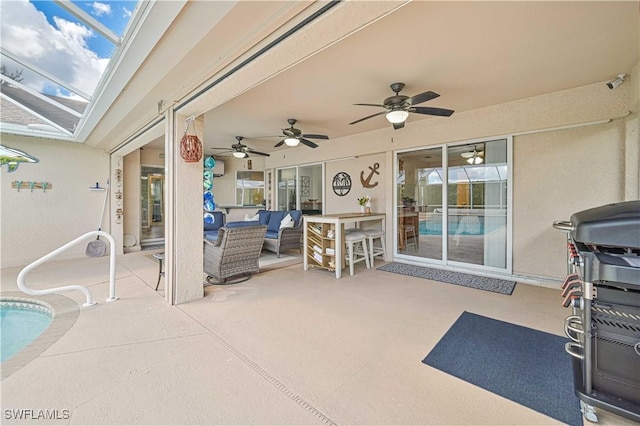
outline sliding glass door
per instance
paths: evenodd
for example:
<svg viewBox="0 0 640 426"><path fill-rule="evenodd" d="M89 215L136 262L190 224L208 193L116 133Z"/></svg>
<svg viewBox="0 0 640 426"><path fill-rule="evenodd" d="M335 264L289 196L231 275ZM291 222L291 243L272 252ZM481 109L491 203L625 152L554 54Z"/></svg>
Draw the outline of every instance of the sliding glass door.
<svg viewBox="0 0 640 426"><path fill-rule="evenodd" d="M448 265L467 265L510 272L509 191L509 177L508 156L510 141L505 138L495 140L408 151L397 154L397 197L396 246L398 255L421 258L427 261Z"/></svg>
<svg viewBox="0 0 640 426"><path fill-rule="evenodd" d="M407 152L398 154L397 218L396 223L397 227L396 238L398 253L430 259L443 260L443 239L442 228L443 224L442 181L442 170L443 148L431 148Z"/></svg>
<svg viewBox="0 0 640 426"><path fill-rule="evenodd" d="M305 215L320 215L323 211L323 164L310 164L312 165L297 166L281 169L277 169L276 177L277 193L277 209L284 210L301 209Z"/></svg>
<svg viewBox="0 0 640 426"><path fill-rule="evenodd" d="M296 209L297 203L296 197L297 191L296 179L297 173L297 167L286 168L277 170L277 177L276 181L277 189L277 210L289 210Z"/></svg>

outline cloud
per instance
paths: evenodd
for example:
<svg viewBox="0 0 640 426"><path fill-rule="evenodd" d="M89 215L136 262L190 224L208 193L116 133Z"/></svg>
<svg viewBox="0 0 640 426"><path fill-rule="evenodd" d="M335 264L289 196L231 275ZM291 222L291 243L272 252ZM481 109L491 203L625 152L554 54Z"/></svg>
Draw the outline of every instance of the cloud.
<svg viewBox="0 0 640 426"><path fill-rule="evenodd" d="M132 11L128 9L124 6L123 7L123 13L122 17L126 19L131 17L132 15Z"/></svg>
<svg viewBox="0 0 640 426"><path fill-rule="evenodd" d="M26 0L3 2L2 10L0 35L3 47L52 74L61 80L68 82L88 94L92 94L109 62L108 58L101 58L88 48L87 40L95 35L87 27L58 17L53 17L54 25L50 24L43 13L38 10ZM40 91L45 87L45 80L38 75L25 70L22 83Z"/></svg>
<svg viewBox="0 0 640 426"><path fill-rule="evenodd" d="M99 2L95 2L91 3L92 14L96 16L101 16L106 15L110 16L112 13L111 6L108 4L103 3Z"/></svg>

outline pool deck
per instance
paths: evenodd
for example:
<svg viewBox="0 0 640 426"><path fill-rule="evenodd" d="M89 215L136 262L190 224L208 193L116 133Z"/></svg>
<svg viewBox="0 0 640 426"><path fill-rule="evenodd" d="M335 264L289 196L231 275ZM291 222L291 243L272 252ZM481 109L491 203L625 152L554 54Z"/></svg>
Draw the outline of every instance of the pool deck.
<svg viewBox="0 0 640 426"><path fill-rule="evenodd" d="M508 296L410 277L401 278L356 264L356 274L336 280L332 273L317 268L304 272L301 264L264 271L242 284L205 287L205 298L173 307L165 303L161 283L159 292L154 291L158 265L141 252L117 257L117 301L105 303L108 293L108 258L88 258L48 263L33 271L26 281L34 289L69 284L88 285L99 305L77 309L78 317L69 329L52 341L45 350L1 381L3 424L142 424L307 425L489 424L553 425L555 420L427 366L421 361L464 310L561 335L566 310L560 306L560 290L518 284L512 296ZM16 291L15 280L20 268L2 269L1 292ZM600 425L635 424L600 410ZM80 306L85 297L77 291L62 295ZM58 420L33 419L41 410L46 410ZM15 418L26 410L33 410L30 421Z"/></svg>

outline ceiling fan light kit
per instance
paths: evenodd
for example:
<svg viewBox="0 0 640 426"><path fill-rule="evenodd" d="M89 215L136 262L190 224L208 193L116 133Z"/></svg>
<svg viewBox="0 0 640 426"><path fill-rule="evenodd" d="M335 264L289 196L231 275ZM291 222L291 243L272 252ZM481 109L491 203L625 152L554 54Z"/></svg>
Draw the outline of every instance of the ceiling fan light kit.
<svg viewBox="0 0 640 426"><path fill-rule="evenodd" d="M408 118L409 114L407 111L400 110L396 110L394 111L390 111L390 112L386 114L386 118L390 123L394 124L398 124L404 122Z"/></svg>
<svg viewBox="0 0 640 426"><path fill-rule="evenodd" d="M288 146L294 147L299 145L300 141L299 139L293 137L289 137L284 139L284 143Z"/></svg>
<svg viewBox="0 0 640 426"><path fill-rule="evenodd" d="M472 165L477 165L483 163L483 159L482 154L483 156L484 151L478 151L476 146L473 150L472 152L466 152L459 154L464 158L465 158L468 163Z"/></svg>
<svg viewBox="0 0 640 426"><path fill-rule="evenodd" d="M237 151L235 151L231 154L236 158L245 158L249 155L245 152Z"/></svg>

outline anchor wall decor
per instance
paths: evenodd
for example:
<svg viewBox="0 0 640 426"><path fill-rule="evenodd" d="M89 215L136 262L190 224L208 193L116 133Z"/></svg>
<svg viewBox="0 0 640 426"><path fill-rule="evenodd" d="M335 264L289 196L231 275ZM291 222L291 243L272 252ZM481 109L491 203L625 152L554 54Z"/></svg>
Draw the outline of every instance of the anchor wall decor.
<svg viewBox="0 0 640 426"><path fill-rule="evenodd" d="M364 177L364 171L361 171L360 178L362 184L364 188L372 188L377 186L379 182L371 183L371 179L372 179L374 174L379 174L378 170L380 166L378 162L374 163L373 167L369 166L370 172L366 179Z"/></svg>

